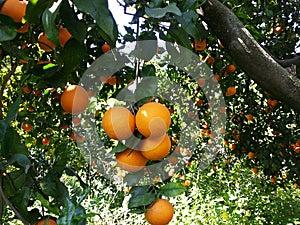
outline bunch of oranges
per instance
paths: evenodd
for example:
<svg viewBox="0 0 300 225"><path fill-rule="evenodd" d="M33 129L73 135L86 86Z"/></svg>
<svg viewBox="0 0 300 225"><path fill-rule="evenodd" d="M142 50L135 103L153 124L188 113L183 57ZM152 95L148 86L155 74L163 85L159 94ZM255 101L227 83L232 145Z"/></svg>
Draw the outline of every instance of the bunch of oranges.
<svg viewBox="0 0 300 225"><path fill-rule="evenodd" d="M116 156L117 165L122 169L131 172L135 172L144 168L149 160L155 161L160 160L167 156L169 154L171 147L171 140L166 132L169 128L171 123L171 116L168 108L162 104L157 102L149 102L139 108L135 116L126 107L120 106L116 106L109 109L105 112L102 121L102 126L106 134L111 138L115 140L125 140L131 137L134 133L137 130L143 137L137 146L137 149L132 149L128 147L126 150L117 153Z"/></svg>

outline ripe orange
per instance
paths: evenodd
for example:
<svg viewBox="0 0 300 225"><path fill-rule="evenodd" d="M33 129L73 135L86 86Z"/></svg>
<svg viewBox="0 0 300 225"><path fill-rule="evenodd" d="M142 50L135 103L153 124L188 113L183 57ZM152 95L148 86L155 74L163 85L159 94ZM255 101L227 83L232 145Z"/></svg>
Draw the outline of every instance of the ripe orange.
<svg viewBox="0 0 300 225"><path fill-rule="evenodd" d="M270 178L271 183L275 184L277 182L277 178L274 176Z"/></svg>
<svg viewBox="0 0 300 225"><path fill-rule="evenodd" d="M178 157L174 156L172 156L167 160L172 164L177 164L179 160Z"/></svg>
<svg viewBox="0 0 300 225"><path fill-rule="evenodd" d="M254 159L255 157L255 153L251 152L248 153L248 158L250 159Z"/></svg>
<svg viewBox="0 0 300 225"><path fill-rule="evenodd" d="M80 118L76 116L72 118L72 122L73 126L79 126L81 123L81 118Z"/></svg>
<svg viewBox="0 0 300 225"><path fill-rule="evenodd" d="M40 48L47 52L51 52L55 48L55 44L52 42L46 37L46 33L44 32L43 32L39 34L38 39L38 43Z"/></svg>
<svg viewBox="0 0 300 225"><path fill-rule="evenodd" d="M211 56L207 56L205 60L206 63L210 65L213 65L215 61L215 59Z"/></svg>
<svg viewBox="0 0 300 225"><path fill-rule="evenodd" d="M57 225L56 221L52 219L42 219L44 220L40 220L37 225Z"/></svg>
<svg viewBox="0 0 300 225"><path fill-rule="evenodd" d="M203 78L199 78L197 82L198 86L202 87L206 84L206 80Z"/></svg>
<svg viewBox="0 0 300 225"><path fill-rule="evenodd" d="M3 4L0 13L11 17L14 21L19 23L22 22L22 18L25 16L27 3L26 1L12 0L6 0Z"/></svg>
<svg viewBox="0 0 300 225"><path fill-rule="evenodd" d="M143 156L148 159L151 160L159 160L165 157L169 154L171 147L171 141L168 135L166 134L162 135L164 136L153 137L149 137L141 141L141 145L139 147Z"/></svg>
<svg viewBox="0 0 300 225"><path fill-rule="evenodd" d="M162 136L168 129L171 123L171 119L170 112L167 107L159 103L155 102L150 102L145 104L138 110L138 111L136 115L136 125L138 130L143 136L148 137L153 137Z"/></svg>
<svg viewBox="0 0 300 225"><path fill-rule="evenodd" d="M109 137L113 139L120 140L124 140L128 138L133 134L135 127L135 120L134 116L127 108L120 106L115 106L106 111L102 119L102 126L104 130Z"/></svg>
<svg viewBox="0 0 300 225"><path fill-rule="evenodd" d="M246 115L247 120L249 121L253 121L254 118L252 114L247 114L249 115Z"/></svg>
<svg viewBox="0 0 300 225"><path fill-rule="evenodd" d="M279 34L282 32L283 28L283 26L282 25L278 25L278 26L274 28L274 33L278 35Z"/></svg>
<svg viewBox="0 0 300 225"><path fill-rule="evenodd" d="M28 86L24 86L23 91L26 95L27 94L31 93L31 88Z"/></svg>
<svg viewBox="0 0 300 225"><path fill-rule="evenodd" d="M194 44L195 50L200 51L204 50L206 47L206 39L202 39L198 40L194 40Z"/></svg>
<svg viewBox="0 0 300 225"><path fill-rule="evenodd" d="M111 85L115 85L117 82L117 78L114 76L112 76L108 78L106 82L107 83Z"/></svg>
<svg viewBox="0 0 300 225"><path fill-rule="evenodd" d="M147 163L148 160L142 155L140 151L132 150L128 148L124 151L117 153L116 156L117 165L122 169L131 172L135 172L140 170L144 168Z"/></svg>
<svg viewBox="0 0 300 225"><path fill-rule="evenodd" d="M28 132L32 130L32 125L27 123L26 123L22 125L22 129L26 132Z"/></svg>
<svg viewBox="0 0 300 225"><path fill-rule="evenodd" d="M162 199L158 199L149 207L145 213L146 220L152 225L165 225L169 223L172 219L174 214L174 209L172 205L168 200Z"/></svg>
<svg viewBox="0 0 300 225"><path fill-rule="evenodd" d="M229 65L227 65L226 68L227 71L233 73L237 70L236 69L235 65L231 64Z"/></svg>
<svg viewBox="0 0 300 225"><path fill-rule="evenodd" d="M29 26L29 22L28 21L24 23L17 31L19 33L24 33L28 32Z"/></svg>
<svg viewBox="0 0 300 225"><path fill-rule="evenodd" d="M76 114L82 113L87 107L89 103L89 98L88 94L84 88L80 86L76 85L72 85L68 87L67 87L62 94L60 99L62 108L67 112L69 113Z"/></svg>
<svg viewBox="0 0 300 225"><path fill-rule="evenodd" d="M50 144L50 140L48 138L44 137L42 140L42 144L45 145L49 145Z"/></svg>
<svg viewBox="0 0 300 225"><path fill-rule="evenodd" d="M67 29L68 28L62 28L64 27L60 26L58 33L59 42L62 47L64 47L64 46L69 40L72 36Z"/></svg>
<svg viewBox="0 0 300 225"><path fill-rule="evenodd" d="M102 45L102 49L101 47L103 53L105 53L111 50L111 48L109 44L106 43Z"/></svg>
<svg viewBox="0 0 300 225"><path fill-rule="evenodd" d="M256 167L252 168L252 170L253 173L258 173L259 171L260 170Z"/></svg>
<svg viewBox="0 0 300 225"><path fill-rule="evenodd" d="M231 87L228 87L225 95L228 97L233 95L236 94L236 88L233 86L229 86Z"/></svg>

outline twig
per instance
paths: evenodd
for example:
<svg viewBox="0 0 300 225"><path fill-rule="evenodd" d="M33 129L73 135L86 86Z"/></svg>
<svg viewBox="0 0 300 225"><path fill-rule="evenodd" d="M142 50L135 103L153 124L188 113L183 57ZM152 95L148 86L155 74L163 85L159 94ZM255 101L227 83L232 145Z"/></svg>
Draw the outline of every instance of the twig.
<svg viewBox="0 0 300 225"><path fill-rule="evenodd" d="M1 171L0 184L0 196L6 204L6 205L10 207L10 208L14 213L18 219L20 219L23 223L25 225L30 225L30 224L27 220L22 217L22 216L9 200L6 196L2 188L2 173Z"/></svg>
<svg viewBox="0 0 300 225"><path fill-rule="evenodd" d="M18 65L17 63L12 63L12 67L8 74L5 76L3 82L1 86L0 93L0 120L3 120L4 117L3 112L3 103L2 103L4 91L9 80L10 80L11 76L13 76L15 72Z"/></svg>

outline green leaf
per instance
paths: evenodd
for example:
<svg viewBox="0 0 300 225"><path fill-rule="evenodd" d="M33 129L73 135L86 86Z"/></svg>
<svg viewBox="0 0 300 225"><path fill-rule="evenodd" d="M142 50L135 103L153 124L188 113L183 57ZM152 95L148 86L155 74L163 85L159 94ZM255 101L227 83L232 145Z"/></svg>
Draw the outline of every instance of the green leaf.
<svg viewBox="0 0 300 225"><path fill-rule="evenodd" d="M183 11L186 11L187 10L195 4L196 0L186 0L183 7Z"/></svg>
<svg viewBox="0 0 300 225"><path fill-rule="evenodd" d="M59 43L58 36L58 30L56 24L56 18L59 12L59 9L62 1L58 1L58 2L53 3L53 5L45 10L42 16L42 20L43 26L45 30L47 38L51 41L56 45L60 44Z"/></svg>
<svg viewBox="0 0 300 225"><path fill-rule="evenodd" d="M123 180L124 184L125 183L129 186L133 186L137 184L138 184L139 180L144 176L144 171L142 170L137 172L131 173L126 174L126 175Z"/></svg>
<svg viewBox="0 0 300 225"><path fill-rule="evenodd" d="M87 28L84 22L79 20L75 12L72 8L69 3L69 1L63 1L61 6L60 9L60 16L63 21L65 26L75 39L82 43L83 43L84 40L87 34Z"/></svg>
<svg viewBox="0 0 300 225"><path fill-rule="evenodd" d="M176 5L176 3L170 3L169 5L163 8L152 8L146 7L145 9L145 13L149 16L155 18L160 18L164 17L167 13L171 13L176 15L181 16L181 14L182 14L180 10Z"/></svg>
<svg viewBox="0 0 300 225"><path fill-rule="evenodd" d="M120 152L121 152L127 149L127 146L123 144L123 143L119 141L117 145L112 149L110 153L113 154Z"/></svg>
<svg viewBox="0 0 300 225"><path fill-rule="evenodd" d="M5 120L8 122L6 123L8 123L13 120L16 116L17 115L20 103L20 98L21 100L20 95L10 108L7 114L7 116Z"/></svg>
<svg viewBox="0 0 300 225"><path fill-rule="evenodd" d="M55 0L35 0L33 1L29 1L28 6L27 4L26 10L25 19L31 23L36 24L40 23L40 19L44 11L52 5Z"/></svg>
<svg viewBox="0 0 300 225"><path fill-rule="evenodd" d="M79 64L81 63L81 62L87 55L85 46L74 39L71 39L71 40L67 42L63 49L61 53L61 56L64 61L64 71L66 74L70 73L73 69L75 67Z"/></svg>
<svg viewBox="0 0 300 225"><path fill-rule="evenodd" d="M162 0L151 0L151 2L149 4L150 8L157 8L161 6L162 4Z"/></svg>
<svg viewBox="0 0 300 225"><path fill-rule="evenodd" d="M132 196L129 200L128 207L129 208L134 208L143 206L147 206L154 202L156 199L156 198L155 194L151 192L147 192L147 193L139 195Z"/></svg>
<svg viewBox="0 0 300 225"><path fill-rule="evenodd" d="M155 76L155 72L156 70L154 65L147 65L143 67L141 71L140 76L143 77Z"/></svg>
<svg viewBox="0 0 300 225"><path fill-rule="evenodd" d="M147 97L155 96L157 91L158 85L158 81L156 77L144 77L140 83L138 85L134 93L135 95L136 100L138 101Z"/></svg>
<svg viewBox="0 0 300 225"><path fill-rule="evenodd" d="M56 206L51 204L49 201L49 200L46 199L39 193L36 194L36 199L40 201L43 207L44 206L49 212L53 213L57 215L60 213L60 209Z"/></svg>
<svg viewBox="0 0 300 225"><path fill-rule="evenodd" d="M12 40L16 37L17 33L17 27L15 23L11 17L5 15L1 15L0 13L0 41L7 41Z"/></svg>
<svg viewBox="0 0 300 225"><path fill-rule="evenodd" d="M40 184L41 189L45 195L46 194L48 196L58 197L57 196L56 181L59 179L51 172L49 172L46 176L41 179Z"/></svg>
<svg viewBox="0 0 300 225"><path fill-rule="evenodd" d="M195 20L196 22L198 18L198 15L193 11L184 12L182 16L177 16L175 17L178 22L183 26L181 26L185 31L185 32L194 38L194 39L199 40L202 38L199 30L195 24Z"/></svg>
<svg viewBox="0 0 300 225"><path fill-rule="evenodd" d="M31 161L30 160L26 155L22 154L14 154L10 159L9 161L11 165L12 164L16 162L17 163L25 168L25 173L26 173L28 169L31 165Z"/></svg>
<svg viewBox="0 0 300 225"><path fill-rule="evenodd" d="M182 46L186 48L191 50L192 48L191 43L189 37L189 36L186 32L182 27L179 27L171 26L168 32L177 43Z"/></svg>
<svg viewBox="0 0 300 225"><path fill-rule="evenodd" d="M74 0L74 2L76 6L79 10L84 12L90 15L95 19L97 24L100 29L101 36L112 46L115 46L115 41L117 40L118 32L116 23L111 13L108 8L108 4L107 0L92 0L86 1L78 0Z"/></svg>
<svg viewBox="0 0 300 225"><path fill-rule="evenodd" d="M9 154L12 154L19 153L28 155L27 154L27 150L25 146L21 141L19 135L13 128L8 125L5 127L3 127L3 130L0 130L5 133L0 133L0 137L2 137L3 134L3 136L1 148L2 151L0 152L6 156Z"/></svg>
<svg viewBox="0 0 300 225"><path fill-rule="evenodd" d="M167 184L162 187L161 186L160 193L163 195L169 197L173 197L181 194L186 191L186 188L179 183L169 183Z"/></svg>

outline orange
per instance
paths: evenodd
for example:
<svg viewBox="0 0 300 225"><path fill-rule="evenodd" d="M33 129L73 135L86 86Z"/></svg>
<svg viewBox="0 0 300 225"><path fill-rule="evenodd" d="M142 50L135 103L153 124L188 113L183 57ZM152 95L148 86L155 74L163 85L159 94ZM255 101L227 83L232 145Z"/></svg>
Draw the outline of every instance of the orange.
<svg viewBox="0 0 300 225"><path fill-rule="evenodd" d="M28 86L24 86L23 91L26 95L27 94L31 93L31 88Z"/></svg>
<svg viewBox="0 0 300 225"><path fill-rule="evenodd" d="M101 48L103 53L105 53L111 50L111 48L109 44L105 43L106 44L103 44Z"/></svg>
<svg viewBox="0 0 300 225"><path fill-rule="evenodd" d="M278 25L278 26L274 28L274 33L278 35L279 34L282 32L283 28L283 26L282 25Z"/></svg>
<svg viewBox="0 0 300 225"><path fill-rule="evenodd" d="M256 153L250 152L248 154L248 158L250 159L254 159L256 157L255 154Z"/></svg>
<svg viewBox="0 0 300 225"><path fill-rule="evenodd" d="M200 51L204 50L206 47L206 39L202 39L198 40L194 40L194 44L195 50Z"/></svg>
<svg viewBox="0 0 300 225"><path fill-rule="evenodd" d="M156 137L149 137L147 138L142 140L140 145L139 148L141 151L142 155L146 158L150 160L159 160L165 157L169 154L171 147L171 141L168 135L166 133L165 135Z"/></svg>
<svg viewBox="0 0 300 225"><path fill-rule="evenodd" d="M256 167L252 168L252 170L253 173L258 173L259 171L260 170Z"/></svg>
<svg viewBox="0 0 300 225"><path fill-rule="evenodd" d="M229 86L231 87L228 87L225 95L228 97L233 95L236 94L236 88L233 86Z"/></svg>
<svg viewBox="0 0 300 225"><path fill-rule="evenodd" d="M44 137L42 140L42 144L45 145L49 145L50 144L50 140L48 138Z"/></svg>
<svg viewBox="0 0 300 225"><path fill-rule="evenodd" d="M69 40L72 36L67 29L68 28L62 28L64 27L60 26L58 33L59 42L62 47L64 47L64 46Z"/></svg>
<svg viewBox="0 0 300 225"><path fill-rule="evenodd" d="M275 184L277 182L277 178L275 176L270 178L271 183Z"/></svg>
<svg viewBox="0 0 300 225"><path fill-rule="evenodd" d="M227 65L226 68L227 71L233 73L237 70L236 69L235 65L231 64L229 65Z"/></svg>
<svg viewBox="0 0 300 225"><path fill-rule="evenodd" d="M47 52L51 52L55 48L55 44L52 42L46 37L46 33L44 32L43 32L39 34L38 39L38 43L40 48Z"/></svg>
<svg viewBox="0 0 300 225"><path fill-rule="evenodd" d="M28 132L32 130L32 125L27 123L26 123L22 125L22 129L26 132Z"/></svg>
<svg viewBox="0 0 300 225"><path fill-rule="evenodd" d="M197 82L198 86L202 87L206 84L206 80L203 78L199 78Z"/></svg>
<svg viewBox="0 0 300 225"><path fill-rule="evenodd" d="M112 76L108 78L106 82L111 85L115 85L117 82L117 78L114 76Z"/></svg>
<svg viewBox="0 0 300 225"><path fill-rule="evenodd" d="M211 56L207 56L205 60L206 63L210 65L213 65L215 61L215 59Z"/></svg>
<svg viewBox="0 0 300 225"><path fill-rule="evenodd" d="M89 98L88 94L84 88L80 86L76 85L72 85L68 87L67 87L62 94L60 99L62 108L67 112L69 113L76 114L82 113L87 107L89 103Z"/></svg>
<svg viewBox="0 0 300 225"><path fill-rule="evenodd" d="M109 137L113 139L120 140L124 140L128 138L133 134L135 127L135 120L134 116L127 108L120 106L115 106L106 111L102 119L102 126L104 130Z"/></svg>
<svg viewBox="0 0 300 225"><path fill-rule="evenodd" d="M40 220L37 225L57 225L56 221L52 219L43 219L45 220Z"/></svg>
<svg viewBox="0 0 300 225"><path fill-rule="evenodd" d="M143 136L148 137L153 137L162 136L168 129L171 123L171 117L170 112L167 107L159 103L155 102L150 102L145 104L138 110L138 111L136 115L136 125L138 130Z"/></svg>
<svg viewBox="0 0 300 225"><path fill-rule="evenodd" d="M80 118L76 116L72 118L72 122L73 126L79 126L81 123L81 118Z"/></svg>
<svg viewBox="0 0 300 225"><path fill-rule="evenodd" d="M122 169L130 172L134 172L138 171L142 169L146 166L148 160L142 155L140 151L132 150L128 148L124 151L117 153L116 156L117 165Z"/></svg>
<svg viewBox="0 0 300 225"><path fill-rule="evenodd" d="M24 33L28 32L29 25L28 21L24 23L17 31L19 33Z"/></svg>
<svg viewBox="0 0 300 225"><path fill-rule="evenodd" d="M27 3L26 1L12 0L6 0L2 6L0 13L11 17L14 21L19 23L22 22L22 18L25 16Z"/></svg>
<svg viewBox="0 0 300 225"><path fill-rule="evenodd" d="M182 182L182 185L186 187L190 186L191 184L190 180L184 180L186 181Z"/></svg>
<svg viewBox="0 0 300 225"><path fill-rule="evenodd" d="M252 114L247 114L249 115L246 115L247 120L249 121L253 121L254 118Z"/></svg>
<svg viewBox="0 0 300 225"><path fill-rule="evenodd" d="M172 205L168 200L162 199L158 199L149 207L145 213L146 220L152 225L165 225L169 223L172 219L174 214L174 209Z"/></svg>

